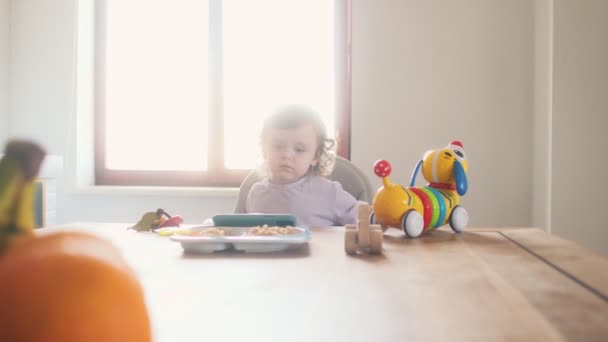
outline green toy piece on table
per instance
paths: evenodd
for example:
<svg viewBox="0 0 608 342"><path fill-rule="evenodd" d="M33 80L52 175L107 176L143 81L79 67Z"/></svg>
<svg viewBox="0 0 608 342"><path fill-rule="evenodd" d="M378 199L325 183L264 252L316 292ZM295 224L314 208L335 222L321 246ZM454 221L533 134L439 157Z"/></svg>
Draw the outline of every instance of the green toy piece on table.
<svg viewBox="0 0 608 342"><path fill-rule="evenodd" d="M183 218L179 215L171 215L167 213L164 209L160 208L153 212L149 212L145 213L139 221L133 226L127 228L139 231L154 231L158 230L162 228L173 227L178 227L184 222Z"/></svg>

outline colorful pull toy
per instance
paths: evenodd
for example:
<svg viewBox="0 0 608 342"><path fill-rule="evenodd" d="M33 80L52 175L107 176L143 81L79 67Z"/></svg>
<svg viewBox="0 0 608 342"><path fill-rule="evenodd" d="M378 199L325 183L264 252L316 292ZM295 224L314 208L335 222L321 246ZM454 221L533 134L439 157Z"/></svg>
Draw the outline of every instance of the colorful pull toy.
<svg viewBox="0 0 608 342"><path fill-rule="evenodd" d="M460 196L466 194L468 186L467 178L468 164L463 148L463 144L459 141L452 141L447 147L440 149L427 151L412 173L410 184L407 188L400 185L391 183L388 177L393 169L387 160L378 160L374 166L374 171L377 176L382 178L383 186L377 192L373 201L373 212L370 216L370 223L380 223L383 230L393 227L403 230L407 237L418 237L424 232L428 232L448 223L455 232L461 232L468 225L468 213L460 204ZM424 187L414 187L416 176L420 169L428 184Z"/></svg>

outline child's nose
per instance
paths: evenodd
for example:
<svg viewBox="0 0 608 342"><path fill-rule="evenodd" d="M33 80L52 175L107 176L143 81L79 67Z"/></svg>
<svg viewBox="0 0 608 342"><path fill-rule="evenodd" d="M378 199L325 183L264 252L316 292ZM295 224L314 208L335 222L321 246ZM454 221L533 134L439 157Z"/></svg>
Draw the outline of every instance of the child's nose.
<svg viewBox="0 0 608 342"><path fill-rule="evenodd" d="M289 149L285 149L282 154L282 158L287 159L291 159L293 157L294 153Z"/></svg>

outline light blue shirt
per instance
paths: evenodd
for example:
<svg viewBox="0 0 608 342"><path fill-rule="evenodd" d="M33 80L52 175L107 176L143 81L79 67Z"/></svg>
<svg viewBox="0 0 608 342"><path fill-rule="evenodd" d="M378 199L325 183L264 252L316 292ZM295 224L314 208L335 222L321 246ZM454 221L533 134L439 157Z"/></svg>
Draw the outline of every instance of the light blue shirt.
<svg viewBox="0 0 608 342"><path fill-rule="evenodd" d="M249 192L246 202L246 213L280 214L293 214L297 220L296 224L300 226L314 227L327 226L341 226L351 223L355 223L357 218L357 206L359 202L350 194L343 189L340 183L317 176L306 176L290 184L273 184L266 178L254 184Z"/></svg>

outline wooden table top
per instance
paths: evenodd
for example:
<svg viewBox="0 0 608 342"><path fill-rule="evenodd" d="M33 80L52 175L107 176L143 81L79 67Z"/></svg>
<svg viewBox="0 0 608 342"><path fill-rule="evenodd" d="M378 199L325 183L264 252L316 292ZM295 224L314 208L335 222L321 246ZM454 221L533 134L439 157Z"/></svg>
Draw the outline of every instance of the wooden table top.
<svg viewBox="0 0 608 342"><path fill-rule="evenodd" d="M406 239L396 230L385 233L383 254L375 256L350 256L344 253L344 227L312 228L312 238L308 245L296 251L267 254L224 252L207 255L184 254L180 244L154 234L125 231L126 224L77 223L60 227L42 229L41 233L62 229L86 229L107 237L117 244L139 276L145 291L156 341L406 341L410 340L471 341L604 341L608 340L608 260L571 242L533 228L489 229L469 229L460 235L443 228L416 239Z"/></svg>

